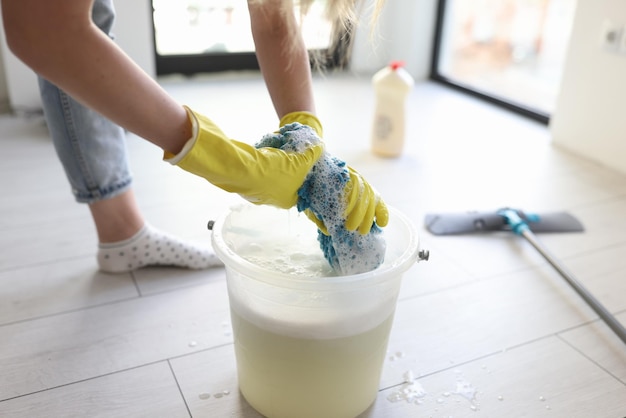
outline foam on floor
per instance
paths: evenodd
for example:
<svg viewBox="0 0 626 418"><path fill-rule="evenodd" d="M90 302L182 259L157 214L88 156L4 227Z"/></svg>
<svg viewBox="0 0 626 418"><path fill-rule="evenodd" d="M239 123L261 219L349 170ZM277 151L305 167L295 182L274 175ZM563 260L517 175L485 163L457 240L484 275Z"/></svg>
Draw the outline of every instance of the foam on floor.
<svg viewBox="0 0 626 418"><path fill-rule="evenodd" d="M329 236L318 230L318 241L326 259L337 274L342 275L357 274L373 270L382 264L384 260L386 245L382 231L374 222L369 233L362 236L358 231L348 231L345 227L345 212L347 201L344 190L350 176L345 162L324 151L318 162L314 165L298 193L297 209L301 211L310 210L325 223ZM282 127L277 133L265 135L256 145L257 148L266 147L278 148L287 152L301 152L308 148L321 142L321 140L312 128L298 123L293 123Z"/></svg>

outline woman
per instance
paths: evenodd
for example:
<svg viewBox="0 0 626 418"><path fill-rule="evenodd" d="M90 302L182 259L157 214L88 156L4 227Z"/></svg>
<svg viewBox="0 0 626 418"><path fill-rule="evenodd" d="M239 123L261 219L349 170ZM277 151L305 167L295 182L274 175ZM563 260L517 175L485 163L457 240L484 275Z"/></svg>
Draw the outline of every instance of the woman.
<svg viewBox="0 0 626 418"><path fill-rule="evenodd" d="M288 208L296 204L298 188L322 152L322 145L297 154L290 154L274 149L258 150L244 143L231 140L209 119L179 104L133 62L110 38L114 16L112 0L1 0L7 42L12 52L39 75L45 113L56 148L78 201L87 203L96 227L99 241L98 262L102 271L122 272L153 264L164 264L203 269L220 263L210 250L198 248L154 229L146 223L135 201L126 157L123 128L163 148L165 160L206 179L224 190L238 193L254 203ZM315 116L309 58L294 15L291 0L250 0L248 4L257 58L281 125L294 122L310 125L322 136L322 126ZM349 185L356 203L346 218L346 227L367 231L375 219L380 227L387 224L386 206L365 180L353 172ZM332 15L341 23L350 16L354 0L330 1ZM134 248L166 244L171 250L167 253L137 253Z"/></svg>

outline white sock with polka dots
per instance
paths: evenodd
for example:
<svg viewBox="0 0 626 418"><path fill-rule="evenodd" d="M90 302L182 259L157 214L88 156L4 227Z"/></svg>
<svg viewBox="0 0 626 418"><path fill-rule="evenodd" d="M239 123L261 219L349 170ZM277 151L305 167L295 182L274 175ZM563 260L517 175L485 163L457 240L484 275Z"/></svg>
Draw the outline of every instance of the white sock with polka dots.
<svg viewBox="0 0 626 418"><path fill-rule="evenodd" d="M212 250L168 235L156 229L149 224L145 224L143 228L132 237L122 241L111 243L100 243L97 256L98 264L102 271L112 273L119 273L132 271L142 267L159 265L166 266L174 266L192 269L202 269L223 265Z"/></svg>

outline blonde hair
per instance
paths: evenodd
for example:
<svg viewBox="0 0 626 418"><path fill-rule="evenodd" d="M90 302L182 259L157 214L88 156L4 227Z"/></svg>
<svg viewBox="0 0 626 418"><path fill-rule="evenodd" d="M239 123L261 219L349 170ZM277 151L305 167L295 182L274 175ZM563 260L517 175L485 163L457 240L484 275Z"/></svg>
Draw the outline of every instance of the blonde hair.
<svg viewBox="0 0 626 418"><path fill-rule="evenodd" d="M342 68L349 60L354 38L354 30L360 24L358 16L358 7L372 7L370 24L372 28L372 34L382 8L386 0L325 0L325 18L331 23L331 32L329 42L329 47L327 51L310 51L311 59L317 69L322 69L330 62ZM294 6L299 10L301 24L315 0L247 0L251 2L261 2L269 1L282 3L284 13L291 13Z"/></svg>
<svg viewBox="0 0 626 418"><path fill-rule="evenodd" d="M326 57L321 57L316 53L312 57L316 67L323 66L328 60L332 60L340 68L346 65L350 58L354 36L353 30L361 23L358 18L356 8L369 1L363 0L326 0L326 17L332 24L331 36L329 48ZM371 14L371 22L372 32L369 34L372 35L379 15L386 0L372 0L370 5L374 8ZM296 0L302 4L301 9L307 10L315 0Z"/></svg>
<svg viewBox="0 0 626 418"><path fill-rule="evenodd" d="M356 14L356 10L360 3L366 2L366 0L326 0L326 17L334 24L346 26L355 24L357 20ZM316 0L293 0L295 6L299 6L302 13L306 14L311 6ZM372 0L374 8L373 19L376 19L386 0ZM292 0L284 0L284 3L290 3Z"/></svg>

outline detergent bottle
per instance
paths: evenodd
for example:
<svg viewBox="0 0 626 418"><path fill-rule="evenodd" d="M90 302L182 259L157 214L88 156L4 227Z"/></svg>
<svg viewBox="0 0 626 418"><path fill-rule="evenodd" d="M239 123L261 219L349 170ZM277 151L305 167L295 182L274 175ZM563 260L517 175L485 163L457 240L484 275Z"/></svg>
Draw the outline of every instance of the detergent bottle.
<svg viewBox="0 0 626 418"><path fill-rule="evenodd" d="M372 80L376 97L375 111L372 132L372 153L386 157L396 157L400 155L404 146L405 134L405 106L406 98L414 84L412 77L403 67L404 63L399 61L394 61L374 75Z"/></svg>

